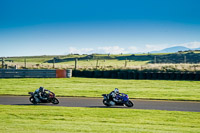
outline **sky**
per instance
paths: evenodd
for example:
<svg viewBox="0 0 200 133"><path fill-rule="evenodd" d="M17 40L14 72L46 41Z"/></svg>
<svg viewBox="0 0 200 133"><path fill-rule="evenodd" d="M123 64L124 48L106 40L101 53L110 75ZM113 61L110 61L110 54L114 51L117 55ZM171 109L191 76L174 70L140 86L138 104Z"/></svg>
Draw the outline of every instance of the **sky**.
<svg viewBox="0 0 200 133"><path fill-rule="evenodd" d="M108 53L112 54L125 53L144 53L163 49L168 47L177 46L184 46L190 48L200 48L200 9L199 11L200 0L119 0L0 0L0 57L21 56L44 55L62 55L71 53L76 54Z"/></svg>

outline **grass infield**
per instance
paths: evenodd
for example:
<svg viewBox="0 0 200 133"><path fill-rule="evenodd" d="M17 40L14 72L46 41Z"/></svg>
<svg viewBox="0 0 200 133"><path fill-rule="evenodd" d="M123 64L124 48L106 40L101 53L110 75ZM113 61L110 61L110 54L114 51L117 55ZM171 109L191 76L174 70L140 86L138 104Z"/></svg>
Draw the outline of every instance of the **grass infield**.
<svg viewBox="0 0 200 133"><path fill-rule="evenodd" d="M200 133L200 112L186 112L170 111L148 110L125 109L109 108L91 108L69 107L64 107L42 106L32 106L0 105L0 125L1 133L8 133L15 132L19 133L46 132L60 132L58 133L65 132L113 132L122 133L120 132L131 133L135 132L146 133L165 133L169 132L178 133Z"/></svg>
<svg viewBox="0 0 200 133"><path fill-rule="evenodd" d="M23 79L0 79L0 95L28 95L28 91L34 91L41 86L54 92L58 96L69 96L92 97L101 97L101 94L111 92L115 88L119 88L120 92L127 93L130 98L134 98L157 99L180 100L195 100L200 101L200 86L199 81L178 81L156 80L133 80L111 79L106 79L84 78L60 78L62 79L56 78L25 78Z"/></svg>
<svg viewBox="0 0 200 133"><path fill-rule="evenodd" d="M200 86L199 81L178 81L156 80L133 80L111 79L106 79L84 78L59 78L26 78L22 79L0 79L0 95L28 95L28 91L34 91L41 86L54 92L58 96L69 96L92 97L101 97L101 94L111 92L115 88L119 88L120 92L127 93L130 98L158 99L179 100L193 100L200 101Z"/></svg>

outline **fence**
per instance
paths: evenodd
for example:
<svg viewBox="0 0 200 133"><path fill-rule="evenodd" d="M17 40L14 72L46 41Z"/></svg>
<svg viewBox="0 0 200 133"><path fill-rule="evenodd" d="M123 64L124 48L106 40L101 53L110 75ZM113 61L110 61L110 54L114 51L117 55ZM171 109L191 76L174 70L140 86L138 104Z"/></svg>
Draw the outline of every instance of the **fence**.
<svg viewBox="0 0 200 133"><path fill-rule="evenodd" d="M98 78L106 78L123 79L145 79L166 80L200 80L200 73L198 72L145 72L123 71L119 71L115 70L111 71L81 71L75 70L77 71L73 71L73 76L76 77L81 77Z"/></svg>
<svg viewBox="0 0 200 133"><path fill-rule="evenodd" d="M0 78L66 78L66 77L70 78L69 74L71 71L67 70L69 71L63 70L56 70L40 69L0 69Z"/></svg>

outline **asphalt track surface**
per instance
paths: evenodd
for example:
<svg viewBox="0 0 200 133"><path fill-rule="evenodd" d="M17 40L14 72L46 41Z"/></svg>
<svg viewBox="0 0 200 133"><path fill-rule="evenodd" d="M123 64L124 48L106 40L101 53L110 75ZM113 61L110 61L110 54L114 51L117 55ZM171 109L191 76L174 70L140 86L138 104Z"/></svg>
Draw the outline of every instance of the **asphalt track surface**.
<svg viewBox="0 0 200 133"><path fill-rule="evenodd" d="M134 106L130 108L122 106L116 106L108 107L104 106L102 102L103 98L91 98L71 97L58 97L58 98L60 102L58 105L56 105L49 103L45 103L34 105L29 102L29 97L27 96L0 96L0 104L7 105L22 105L39 106L43 105L48 106L56 106L75 107L79 107L98 108L114 108L133 109L139 109L158 110L178 111L185 111L196 112L200 112L200 102L180 101L174 101L154 100L141 100L131 99L132 102L134 102Z"/></svg>

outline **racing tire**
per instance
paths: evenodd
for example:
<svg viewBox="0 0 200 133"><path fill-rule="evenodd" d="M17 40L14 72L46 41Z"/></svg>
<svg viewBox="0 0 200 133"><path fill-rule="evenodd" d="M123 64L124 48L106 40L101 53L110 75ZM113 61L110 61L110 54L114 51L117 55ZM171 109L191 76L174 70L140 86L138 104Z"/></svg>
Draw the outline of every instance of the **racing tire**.
<svg viewBox="0 0 200 133"><path fill-rule="evenodd" d="M110 104L108 104L106 99L103 99L103 104L107 106L110 106Z"/></svg>
<svg viewBox="0 0 200 133"><path fill-rule="evenodd" d="M37 102L36 102L34 97L32 95L29 99L30 102L34 104L37 104Z"/></svg>
<svg viewBox="0 0 200 133"><path fill-rule="evenodd" d="M59 104L59 100L57 98L53 98L55 99L52 99L52 103L55 104Z"/></svg>
<svg viewBox="0 0 200 133"><path fill-rule="evenodd" d="M128 107L133 107L134 106L133 102L131 102L130 100L128 101L124 104Z"/></svg>

